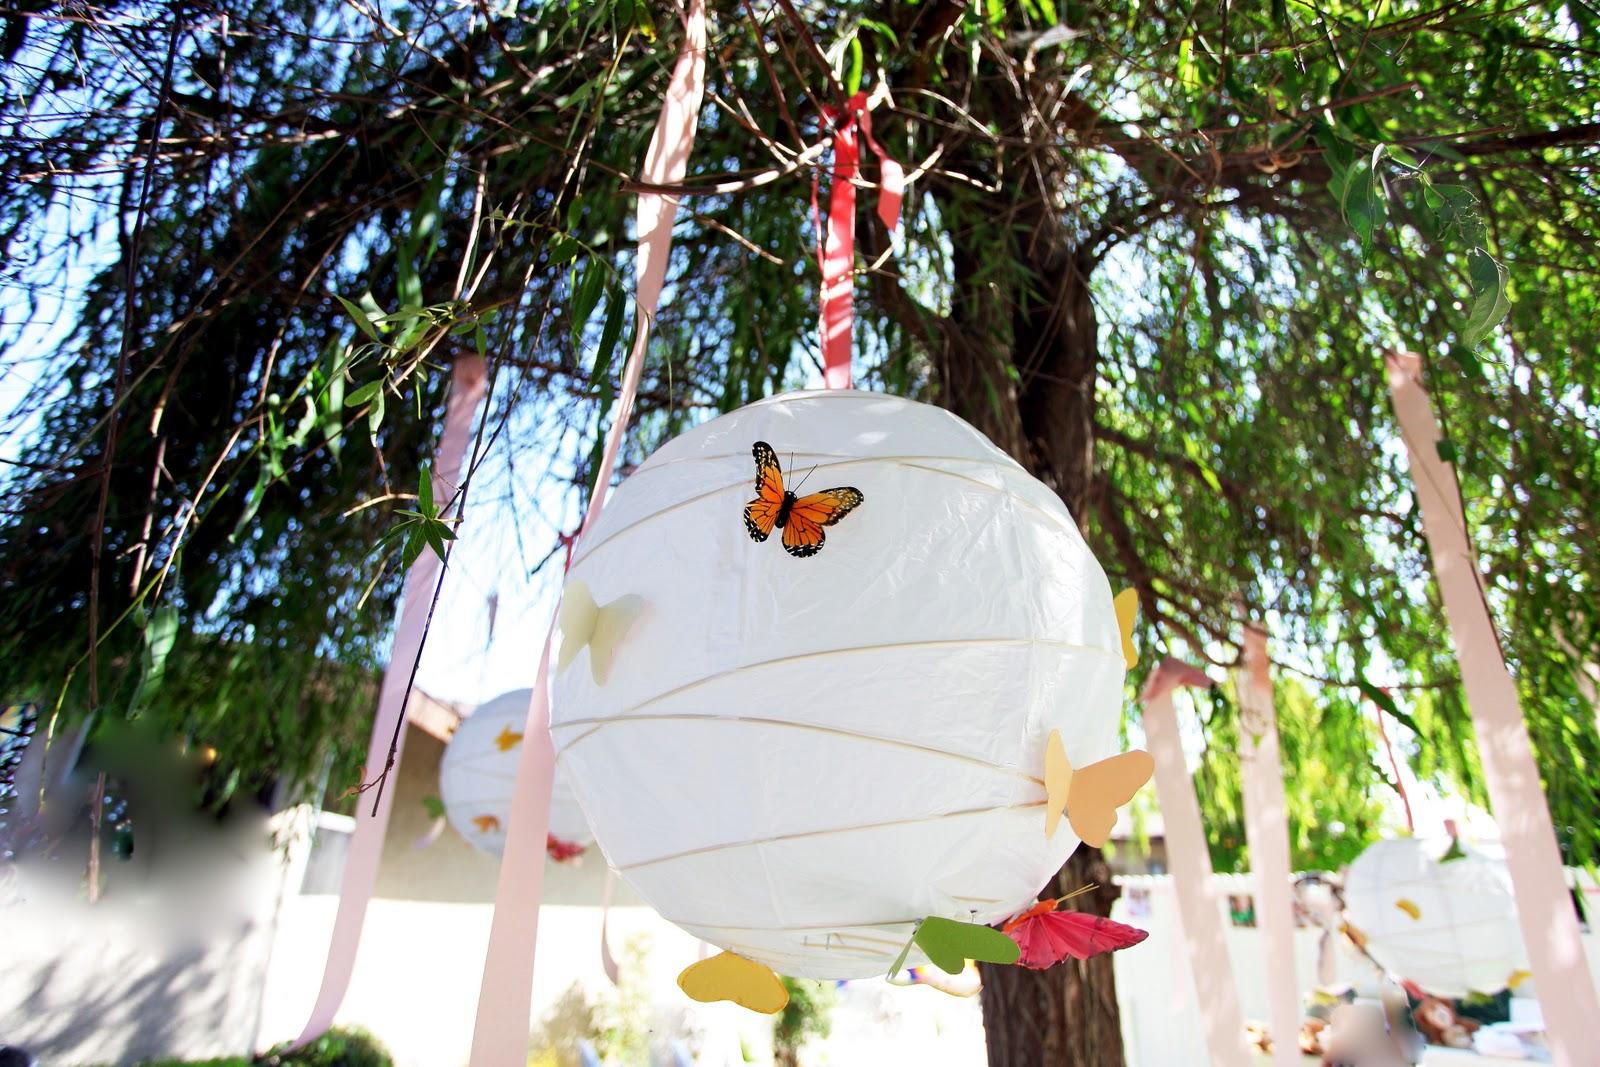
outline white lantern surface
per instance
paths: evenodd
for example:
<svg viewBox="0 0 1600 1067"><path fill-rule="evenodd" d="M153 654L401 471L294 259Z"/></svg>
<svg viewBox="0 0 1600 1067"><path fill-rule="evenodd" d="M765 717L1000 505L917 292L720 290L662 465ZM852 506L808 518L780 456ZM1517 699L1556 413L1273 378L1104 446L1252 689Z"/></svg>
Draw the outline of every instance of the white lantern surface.
<svg viewBox="0 0 1600 1067"><path fill-rule="evenodd" d="M485 703L461 721L447 746L440 765L440 798L451 826L472 845L497 856L504 852L512 796L532 690L524 689L503 694ZM564 774L558 768L551 803L549 830L552 839L552 852L586 848L593 840L583 813Z"/></svg>
<svg viewBox="0 0 1600 1067"><path fill-rule="evenodd" d="M1508 869L1503 862L1476 853L1442 863L1435 860L1415 837L1377 841L1350 865L1345 878L1344 896L1346 919L1366 936L1368 953L1387 970L1440 997L1462 997L1472 992L1498 993L1526 962Z"/></svg>
<svg viewBox="0 0 1600 1067"><path fill-rule="evenodd" d="M568 582L582 581L601 606L635 594L643 609L617 647L605 685L595 682L585 649L553 679L552 735L607 861L642 898L691 934L785 973L828 980L883 974L926 915L990 924L1028 905L1079 842L1065 822L1047 839L1042 776L1048 735L1059 729L1072 764L1082 767L1117 752L1125 665L1108 582L1060 499L968 424L935 407L868 391L798 392L763 400L701 425L661 447L619 486L575 552ZM742 510L755 495L753 444L769 442L801 495L843 485L859 489L865 502L826 531L826 545L806 559L786 553L779 530L759 544L748 534Z"/></svg>

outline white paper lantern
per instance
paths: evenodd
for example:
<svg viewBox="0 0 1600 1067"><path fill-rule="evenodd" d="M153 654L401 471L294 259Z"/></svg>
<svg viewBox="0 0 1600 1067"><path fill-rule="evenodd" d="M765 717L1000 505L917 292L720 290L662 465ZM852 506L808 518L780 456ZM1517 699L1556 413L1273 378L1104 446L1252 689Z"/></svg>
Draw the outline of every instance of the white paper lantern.
<svg viewBox="0 0 1600 1067"><path fill-rule="evenodd" d="M481 705L460 723L446 748L440 767L440 794L450 825L474 846L499 856L504 848L515 779L521 752L521 735L524 730L532 691L524 689L503 694ZM552 797L549 829L552 854L586 848L593 840L583 813L564 774L558 768Z"/></svg>
<svg viewBox="0 0 1600 1067"><path fill-rule="evenodd" d="M703 425L661 447L612 494L595 526L577 547L568 581L583 581L601 607L629 594L643 597L643 611L619 645L606 685L594 682L585 651L553 679L552 734L601 848L621 877L664 916L700 938L792 975L831 979L884 974L924 915L993 923L1028 904L1079 843L1066 823L1046 839L1041 781L1047 737L1059 728L1073 764L1081 766L1116 753L1125 665L1108 582L1059 498L966 423L941 409L881 394L841 391L790 394L758 402ZM742 508L754 497L754 442L770 442L801 494L852 485L866 498L808 559L786 554L778 531L761 544L747 534Z"/></svg>
<svg viewBox="0 0 1600 1067"><path fill-rule="evenodd" d="M1470 852L1464 857L1439 864L1415 837L1377 841L1349 866L1344 891L1346 917L1367 939L1367 950L1384 968L1440 997L1460 997L1472 992L1493 993L1505 988L1513 973L1527 964L1508 870L1503 862Z"/></svg>

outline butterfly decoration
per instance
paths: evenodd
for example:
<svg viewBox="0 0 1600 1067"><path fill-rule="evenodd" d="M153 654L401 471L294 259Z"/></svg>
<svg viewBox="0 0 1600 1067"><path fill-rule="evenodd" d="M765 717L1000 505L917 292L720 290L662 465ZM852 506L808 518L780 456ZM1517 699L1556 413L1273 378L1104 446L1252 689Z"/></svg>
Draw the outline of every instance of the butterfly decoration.
<svg viewBox="0 0 1600 1067"><path fill-rule="evenodd" d="M1017 944L1019 951L1018 965L1035 970L1046 969L1068 958L1082 960L1142 943L1148 936L1147 931L1088 913L1057 910L1063 898L1043 901L1003 925L1001 932Z"/></svg>
<svg viewBox="0 0 1600 1067"><path fill-rule="evenodd" d="M775 528L783 530L783 547L790 555L801 558L817 555L825 541L824 528L836 524L865 500L863 494L855 487L836 487L801 497L786 489L777 455L770 444L758 440L753 446L752 453L756 463L756 498L744 507L745 526L752 540L764 543Z"/></svg>
<svg viewBox="0 0 1600 1067"><path fill-rule="evenodd" d="M497 816L490 814L485 814L473 817L471 821L480 833L498 832L501 828L501 822Z"/></svg>
<svg viewBox="0 0 1600 1067"><path fill-rule="evenodd" d="M677 980L679 987L692 999L705 1003L727 1000L762 1014L776 1014L788 1004L788 992L776 973L764 965L724 950L717 955L692 964L680 973Z"/></svg>
<svg viewBox="0 0 1600 1067"><path fill-rule="evenodd" d="M1131 670L1137 663L1137 652L1131 639L1138 609L1138 599L1136 589L1129 588L1116 595L1113 601L1114 610L1118 623L1125 668Z"/></svg>
<svg viewBox="0 0 1600 1067"><path fill-rule="evenodd" d="M618 647L644 608L644 599L637 595L626 595L600 606L584 582L574 579L564 589L558 615L558 623L562 639L556 666L558 671L566 669L584 646L589 647L591 674L596 685L605 685Z"/></svg>
<svg viewBox="0 0 1600 1067"><path fill-rule="evenodd" d="M1153 774L1154 762L1148 752L1137 750L1119 754L1082 768L1074 768L1066 754L1059 731L1053 729L1048 738L1045 756L1046 812L1045 836L1052 837L1064 811L1074 831L1085 844L1099 848L1108 838L1115 824L1116 809L1129 801Z"/></svg>
<svg viewBox="0 0 1600 1067"><path fill-rule="evenodd" d="M937 967L951 975L960 975L969 960L1007 965L1018 961L1019 947L1003 934L986 925L962 922L930 915L919 923L913 936L913 941Z"/></svg>
<svg viewBox="0 0 1600 1067"><path fill-rule="evenodd" d="M546 850L548 857L557 862L563 862L585 853L587 846L562 839L553 834L547 833Z"/></svg>

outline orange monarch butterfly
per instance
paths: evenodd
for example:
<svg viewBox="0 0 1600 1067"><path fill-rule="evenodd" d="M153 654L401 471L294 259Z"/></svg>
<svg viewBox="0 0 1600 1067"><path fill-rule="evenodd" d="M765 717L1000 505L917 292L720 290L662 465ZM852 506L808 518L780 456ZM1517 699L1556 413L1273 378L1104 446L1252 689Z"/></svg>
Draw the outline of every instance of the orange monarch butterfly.
<svg viewBox="0 0 1600 1067"><path fill-rule="evenodd" d="M793 556L803 558L817 554L825 542L824 527L833 525L864 501L864 495L854 487L838 487L800 497L793 492L786 491L777 454L768 443L757 441L752 450L757 469L756 484L757 498L745 506L744 515L747 530L754 541L764 542L775 527L783 530L784 549Z"/></svg>

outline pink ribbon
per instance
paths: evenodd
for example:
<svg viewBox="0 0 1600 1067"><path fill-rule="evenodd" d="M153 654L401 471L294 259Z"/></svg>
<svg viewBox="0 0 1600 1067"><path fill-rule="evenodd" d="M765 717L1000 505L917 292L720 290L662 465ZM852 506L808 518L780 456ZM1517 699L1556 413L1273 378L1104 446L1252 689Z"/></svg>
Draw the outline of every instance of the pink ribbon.
<svg viewBox="0 0 1600 1067"><path fill-rule="evenodd" d="M867 95L858 91L842 109L824 108L824 117L834 129L833 179L825 237L821 225L817 226L822 246L818 251L821 274L821 340L825 385L832 390L852 388L853 279L856 196L854 182L859 170L858 132L880 162L881 177L877 214L891 232L897 227L905 184L904 169L883 150L872 135ZM814 179L812 197L813 218L817 213L817 187Z"/></svg>
<svg viewBox="0 0 1600 1067"><path fill-rule="evenodd" d="M555 755L549 729L548 667L555 626L554 618L544 642L530 705L509 816L471 1051L471 1067L519 1067L526 1062L539 912L541 904ZM665 276L678 197L656 193L642 193L636 211L639 248L636 264L636 331L579 538L589 531L600 514L637 395L648 339ZM640 176L642 183L660 187L678 186L685 176L703 94L706 35L704 0L692 0L684 18L685 36Z"/></svg>
<svg viewBox="0 0 1600 1067"><path fill-rule="evenodd" d="M1564 878L1562 862L1514 682L1505 663L1469 538L1454 469L1437 454L1441 438L1423 381L1420 356L1390 352L1386 360L1392 399L1407 450L1415 489L1475 731L1492 813L1500 829L1514 888L1518 915L1555 1064L1573 1067L1594 1062L1596 1020L1600 1020L1600 1002L1582 946L1576 914Z"/></svg>
<svg viewBox="0 0 1600 1067"><path fill-rule="evenodd" d="M1181 686L1209 687L1212 681L1198 669L1169 657L1153 671L1140 698L1143 709L1142 724L1155 765L1154 776L1163 818L1168 861L1178 905L1179 923L1186 947L1204 1033L1213 1067L1245 1067L1250 1063L1236 984L1213 889L1213 872L1198 805L1182 749L1171 693ZM1298 1026L1287 1039L1292 1046L1298 1037Z"/></svg>
<svg viewBox="0 0 1600 1067"><path fill-rule="evenodd" d="M360 798L341 882L340 897L321 986L305 1027L294 1043L298 1047L315 1039L329 1028L348 988L363 927L366 910L374 889L392 806L398 791L390 781L382 790L373 810ZM396 768L403 750L405 731L398 728L412 667L421 649L426 621L442 562L429 548L418 556L407 574L398 626L384 675L365 766L367 774L386 765L391 738L398 736ZM471 437L473 414L485 390L485 366L480 356L457 356L453 367L451 392L434 464L434 499L447 500L455 491Z"/></svg>
<svg viewBox="0 0 1600 1067"><path fill-rule="evenodd" d="M1241 676L1238 680L1238 696L1245 728L1240 744L1241 769L1247 837L1267 983L1269 1030L1273 1043L1273 1062L1280 1067L1300 1067L1302 1062L1297 1043L1302 1016L1294 950L1294 926L1288 825L1274 695L1265 631L1253 625L1245 627Z"/></svg>

